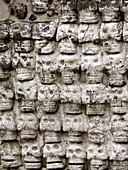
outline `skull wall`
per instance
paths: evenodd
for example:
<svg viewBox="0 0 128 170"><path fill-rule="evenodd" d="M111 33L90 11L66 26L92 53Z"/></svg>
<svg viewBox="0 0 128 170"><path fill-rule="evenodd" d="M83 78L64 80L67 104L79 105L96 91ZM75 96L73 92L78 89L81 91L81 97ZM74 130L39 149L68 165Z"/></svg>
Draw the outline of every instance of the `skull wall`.
<svg viewBox="0 0 128 170"><path fill-rule="evenodd" d="M0 10L0 170L27 170L31 169L46 170L60 169L69 170L127 170L128 164L128 0L21 0L0 0L1 6L7 10L7 15L2 15Z"/></svg>

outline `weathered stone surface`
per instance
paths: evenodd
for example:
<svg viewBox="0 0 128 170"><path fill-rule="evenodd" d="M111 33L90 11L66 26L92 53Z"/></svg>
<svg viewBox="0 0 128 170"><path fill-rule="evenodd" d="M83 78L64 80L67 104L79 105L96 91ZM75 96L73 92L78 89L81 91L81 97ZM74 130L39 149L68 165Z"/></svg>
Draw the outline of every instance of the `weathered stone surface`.
<svg viewBox="0 0 128 170"><path fill-rule="evenodd" d="M128 0L27 0L0 0L0 170L61 170L127 170L128 164L128 71Z"/></svg>

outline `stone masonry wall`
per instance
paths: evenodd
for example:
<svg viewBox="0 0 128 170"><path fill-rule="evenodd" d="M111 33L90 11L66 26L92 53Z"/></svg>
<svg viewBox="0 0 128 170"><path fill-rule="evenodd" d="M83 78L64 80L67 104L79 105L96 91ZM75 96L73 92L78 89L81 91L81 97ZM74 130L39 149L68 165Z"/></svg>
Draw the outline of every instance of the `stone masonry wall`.
<svg viewBox="0 0 128 170"><path fill-rule="evenodd" d="M0 170L28 170L32 169L41 170L52 170L56 169L67 170L127 170L128 166L128 0L0 0Z"/></svg>

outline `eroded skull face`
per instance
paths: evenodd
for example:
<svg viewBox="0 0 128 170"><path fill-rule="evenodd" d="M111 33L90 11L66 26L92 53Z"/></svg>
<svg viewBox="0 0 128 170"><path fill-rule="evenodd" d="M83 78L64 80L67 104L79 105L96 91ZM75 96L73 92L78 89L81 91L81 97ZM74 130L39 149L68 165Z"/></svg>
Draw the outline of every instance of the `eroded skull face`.
<svg viewBox="0 0 128 170"><path fill-rule="evenodd" d="M62 103L69 103L67 102L81 104L81 90L80 86L76 85L66 85L68 86L64 85L66 86L62 87L60 97Z"/></svg>
<svg viewBox="0 0 128 170"><path fill-rule="evenodd" d="M35 56L33 52L29 53L19 53L21 54L15 53L12 60L13 67L15 67L17 74L17 78L19 81L32 80L34 78L35 74L35 67L36 65Z"/></svg>
<svg viewBox="0 0 128 170"><path fill-rule="evenodd" d="M113 138L114 142L121 142L119 143L123 142L127 142L128 140L128 114L124 115L113 115L111 119L111 130L113 133Z"/></svg>
<svg viewBox="0 0 128 170"><path fill-rule="evenodd" d="M97 159L104 160L108 159L107 149L105 145L102 145L100 146L96 144L90 144L87 149L87 159Z"/></svg>
<svg viewBox="0 0 128 170"><path fill-rule="evenodd" d="M114 22L112 23L102 23L100 29L100 37L102 40L106 40L110 38L114 39L115 40L120 41L121 40L123 27L122 23L120 22L116 23Z"/></svg>
<svg viewBox="0 0 128 170"><path fill-rule="evenodd" d="M81 115L70 115L66 114L63 119L63 131L74 131L81 132L85 132L86 128L85 118L84 115L80 114Z"/></svg>
<svg viewBox="0 0 128 170"><path fill-rule="evenodd" d="M16 52L27 53L32 51L33 49L33 42L30 40L25 40L21 41L15 41L14 44L14 48Z"/></svg>
<svg viewBox="0 0 128 170"><path fill-rule="evenodd" d="M110 103L111 109L112 112L115 113L119 114L126 113L127 108L126 104L127 104L128 93L127 95L127 87L125 86L123 87L119 87L109 88L108 91L108 95L107 99L108 97L108 102Z"/></svg>
<svg viewBox="0 0 128 170"><path fill-rule="evenodd" d="M50 131L61 131L61 124L60 119L57 114L44 114L46 115L43 114L41 118L40 125L40 130L45 131L45 130Z"/></svg>
<svg viewBox="0 0 128 170"><path fill-rule="evenodd" d="M84 0L79 0L78 3L77 7L78 5L79 17L79 21L82 23L94 23L98 22L98 17L97 8L97 4L95 0L89 0L91 1L86 0L82 1Z"/></svg>
<svg viewBox="0 0 128 170"><path fill-rule="evenodd" d="M31 33L32 30L31 25L31 24L27 22L14 22L16 23L12 23L10 26L10 37L13 38L18 39L22 39L31 38L32 31Z"/></svg>
<svg viewBox="0 0 128 170"><path fill-rule="evenodd" d="M60 98L60 94L59 87L57 85L53 84L49 85L41 85L39 86L38 95L38 99L41 103L42 101L43 109L44 111L49 112L53 112L57 111L58 107L57 102L58 102Z"/></svg>
<svg viewBox="0 0 128 170"><path fill-rule="evenodd" d="M55 42L53 41L49 41L45 39L43 40L36 40L35 43L35 47L38 54L50 54L54 52L55 48Z"/></svg>
<svg viewBox="0 0 128 170"><path fill-rule="evenodd" d="M114 40L107 40L103 42L103 45L104 51L108 53L109 54L116 54L122 52L122 43Z"/></svg>
<svg viewBox="0 0 128 170"><path fill-rule="evenodd" d="M101 143L105 142L105 133L107 129L108 131L109 124L107 122L109 121L105 118L100 116L91 116L93 117L89 117L88 124L88 138L90 142L97 143Z"/></svg>
<svg viewBox="0 0 128 170"><path fill-rule="evenodd" d="M108 168L108 161L107 160L93 159L90 161L90 166L91 170L103 170Z"/></svg>
<svg viewBox="0 0 128 170"><path fill-rule="evenodd" d="M67 149L66 157L69 159L69 163L76 164L80 163L84 163L85 162L86 154L85 150L82 148L84 147L83 144L80 143L79 145L79 143L75 144L73 143L69 145Z"/></svg>
<svg viewBox="0 0 128 170"><path fill-rule="evenodd" d="M36 69L38 73L40 78L41 78L41 83L46 84L51 84L55 83L57 77L56 77L57 75L56 74L58 70L58 67L56 63L56 57L53 55L49 55L47 56L37 56Z"/></svg>
<svg viewBox="0 0 128 170"><path fill-rule="evenodd" d="M29 141L31 142L27 142L23 144L22 149L22 155L24 158L25 168L28 169L40 169L42 166L42 158L41 160L42 154L42 147L40 143L35 141Z"/></svg>
<svg viewBox="0 0 128 170"><path fill-rule="evenodd" d="M8 81L9 82L4 82L2 83L1 81L0 86L0 110L4 110L2 111L7 110L11 110L13 105L13 100L14 94L12 82Z"/></svg>
<svg viewBox="0 0 128 170"><path fill-rule="evenodd" d="M35 13L45 13L48 9L48 0L31 0L32 7L32 11Z"/></svg>
<svg viewBox="0 0 128 170"><path fill-rule="evenodd" d="M20 154L21 154L20 151L20 147L18 142L12 141L14 142L3 142L1 146L1 163L3 167L8 168L10 167L11 168L19 167L21 165Z"/></svg>
<svg viewBox="0 0 128 170"><path fill-rule="evenodd" d="M119 2L120 4L119 0L111 0L103 1L104 0L100 1L99 8L99 10L102 14L102 20L105 22L111 22L120 21L121 16L120 18L119 6L120 6Z"/></svg>
<svg viewBox="0 0 128 170"><path fill-rule="evenodd" d="M77 15L76 11L77 5L77 1L75 0L74 1L70 0L64 1L66 0L62 0L59 6L58 13L58 14L60 18L60 22L64 23L71 22L75 22L77 19Z"/></svg>
<svg viewBox="0 0 128 170"><path fill-rule="evenodd" d="M90 85L85 85L87 86L83 88L82 91L82 100L83 104L87 104L94 103L98 104L105 103L106 99L106 87L104 85L100 84L88 84Z"/></svg>
<svg viewBox="0 0 128 170"><path fill-rule="evenodd" d="M6 51L1 53L0 54L0 80L4 80L8 79L11 75L10 73L11 65L11 54L9 50Z"/></svg>
<svg viewBox="0 0 128 170"><path fill-rule="evenodd" d="M76 46L77 38L77 34L78 26L75 24L69 24L63 25L63 24L59 26L58 27L57 34L56 38L58 42L59 40L59 49L60 53L71 54L72 54L76 53L77 49L77 44Z"/></svg>
<svg viewBox="0 0 128 170"><path fill-rule="evenodd" d="M78 56L76 55L60 55L57 60L58 63L57 63L59 71L61 72L62 80L64 84L72 84L78 80L79 78L79 73L78 75L80 68L80 60Z"/></svg>
<svg viewBox="0 0 128 170"><path fill-rule="evenodd" d="M7 24L5 23L1 23L0 26L0 39L7 39L9 34L9 28Z"/></svg>
<svg viewBox="0 0 128 170"><path fill-rule="evenodd" d="M0 136L1 140L15 140L17 135L16 134L16 126L14 114L13 112L0 112Z"/></svg>
<svg viewBox="0 0 128 170"><path fill-rule="evenodd" d="M127 146L124 144L111 143L113 144L109 145L110 148L108 148L108 152L110 160L122 161L128 158L128 153Z"/></svg>
<svg viewBox="0 0 128 170"><path fill-rule="evenodd" d="M40 39L44 38L51 39L54 37L56 31L57 25L58 24L57 20L55 20L48 22L46 22L42 23L44 22L38 23L33 24L32 38L35 39Z"/></svg>
<svg viewBox="0 0 128 170"><path fill-rule="evenodd" d="M32 100L30 101L36 100L37 89L37 85L35 81L33 81L35 80L29 81L29 85L28 82L17 82L16 85L15 89L16 99L21 99L19 100L23 99L28 100Z"/></svg>
<svg viewBox="0 0 128 170"><path fill-rule="evenodd" d="M38 118L32 113L27 113L29 114L23 113L21 113L18 118L17 123L18 121L17 128L19 132L20 130L20 135L21 139L32 139L36 138L37 134L37 132L39 124Z"/></svg>
<svg viewBox="0 0 128 170"><path fill-rule="evenodd" d="M99 34L98 29L99 31L99 25L97 24L80 24L78 31L78 38L79 42L94 42L98 40L99 38Z"/></svg>
<svg viewBox="0 0 128 170"><path fill-rule="evenodd" d="M63 157L65 155L65 151L63 145L60 143L47 143L49 144L45 144L43 150L43 154L44 158L48 158L49 156L56 157Z"/></svg>

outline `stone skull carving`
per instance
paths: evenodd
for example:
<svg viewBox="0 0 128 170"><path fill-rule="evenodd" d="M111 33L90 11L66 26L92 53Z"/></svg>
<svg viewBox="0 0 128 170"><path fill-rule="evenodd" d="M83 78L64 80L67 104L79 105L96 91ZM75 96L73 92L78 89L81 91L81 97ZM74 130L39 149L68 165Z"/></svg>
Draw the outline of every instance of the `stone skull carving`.
<svg viewBox="0 0 128 170"><path fill-rule="evenodd" d="M121 10L124 14L124 19L127 23L128 19L128 1L126 0L122 0L121 3Z"/></svg>
<svg viewBox="0 0 128 170"><path fill-rule="evenodd" d="M81 104L81 89L79 85L66 85L62 87L60 95L61 103L68 103L69 102L70 103Z"/></svg>
<svg viewBox="0 0 128 170"><path fill-rule="evenodd" d="M122 143L123 142L127 142L128 140L128 114L124 115L113 115L111 119L111 130L113 134L113 138L114 142Z"/></svg>
<svg viewBox="0 0 128 170"><path fill-rule="evenodd" d="M11 142L5 141L7 142L3 142L1 146L1 153L0 151L1 157L1 163L3 168L15 168L20 166L21 164L20 156L21 152L20 151L20 147L18 142L12 141Z"/></svg>
<svg viewBox="0 0 128 170"><path fill-rule="evenodd" d="M26 39L31 38L32 34L32 28L30 23L26 22L15 22L11 24L10 25L10 38L19 39Z"/></svg>
<svg viewBox="0 0 128 170"><path fill-rule="evenodd" d="M4 52L0 52L0 80L4 80L8 79L11 75L11 52L8 50Z"/></svg>
<svg viewBox="0 0 128 170"><path fill-rule="evenodd" d="M52 157L50 156L55 157L63 157L65 155L65 151L64 148L61 143L47 143L46 145L45 143L43 150L43 154L44 158L48 158L49 156Z"/></svg>
<svg viewBox="0 0 128 170"><path fill-rule="evenodd" d="M43 109L45 112L56 112L58 108L58 103L60 99L60 94L59 87L57 85L53 84L49 85L40 85L38 91L38 101L40 101L42 103Z"/></svg>
<svg viewBox="0 0 128 170"><path fill-rule="evenodd" d="M81 58L81 70L85 72L86 72L86 78L87 83L92 84L94 84L101 83L103 78L103 59L100 52L94 55L82 55Z"/></svg>
<svg viewBox="0 0 128 170"><path fill-rule="evenodd" d="M120 1L118 0L101 0L99 4L99 11L101 12L102 16L103 23L104 22L111 22L120 21L121 18L120 15L119 9L120 5Z"/></svg>
<svg viewBox="0 0 128 170"><path fill-rule="evenodd" d="M67 132L71 131L84 132L86 131L86 129L85 116L81 114L79 115L70 115L66 114L63 119L63 131L69 131Z"/></svg>
<svg viewBox="0 0 128 170"><path fill-rule="evenodd" d="M88 139L90 142L97 143L104 143L105 141L105 132L108 130L109 124L107 123L108 121L105 117L101 116L103 117L99 116L91 116L90 118L89 116L88 125Z"/></svg>
<svg viewBox="0 0 128 170"><path fill-rule="evenodd" d="M61 72L62 80L64 84L72 84L76 82L79 78L79 74L78 74L80 70L80 58L76 55L60 55L57 59L58 64L57 62L59 72Z"/></svg>
<svg viewBox="0 0 128 170"><path fill-rule="evenodd" d="M114 23L102 23L100 29L100 38L103 40L107 40L111 38L112 39L117 40L115 41L120 41L122 36L123 31L123 27L122 22L117 22L119 23L112 22Z"/></svg>
<svg viewBox="0 0 128 170"><path fill-rule="evenodd" d="M11 14L12 14L19 19L24 19L26 17L27 13L27 6L25 4L21 3L13 3L11 6Z"/></svg>
<svg viewBox="0 0 128 170"><path fill-rule="evenodd" d="M79 42L95 42L99 40L99 25L97 24L80 24L78 31L78 38Z"/></svg>
<svg viewBox="0 0 128 170"><path fill-rule="evenodd" d="M9 33L9 27L7 23L4 22L0 24L0 39L8 39Z"/></svg>
<svg viewBox="0 0 128 170"><path fill-rule="evenodd" d="M58 42L59 40L59 49L60 53L71 54L75 54L77 51L77 44L76 46L77 39L77 35L78 25L74 24L63 24L59 26L58 26L56 38Z"/></svg>
<svg viewBox="0 0 128 170"><path fill-rule="evenodd" d="M111 86L122 86L126 84L126 79L125 75L126 71L126 57L121 53L122 54L118 54L108 55L104 56L103 60L104 64L104 67L108 76L108 81Z"/></svg>
<svg viewBox="0 0 128 170"><path fill-rule="evenodd" d="M91 144L90 144L87 149L87 159L91 159L89 160L93 159L104 160L108 159L108 155L106 146L102 144L103 145Z"/></svg>
<svg viewBox="0 0 128 170"><path fill-rule="evenodd" d="M57 74L56 74L58 70L58 67L56 61L56 55L52 55L52 54L47 56L43 57L45 56L40 56L38 55L36 59L36 71L38 72L41 82L41 83L46 84L51 84L55 83L55 82L57 78Z"/></svg>
<svg viewBox="0 0 128 170"><path fill-rule="evenodd" d="M17 79L20 81L32 80L34 78L35 74L35 65L36 67L35 54L32 52L28 53L19 53L21 54L16 53L13 55L12 62L13 67L16 69L17 75Z"/></svg>
<svg viewBox="0 0 128 170"><path fill-rule="evenodd" d="M120 87L108 88L107 91L108 91L107 94L107 99L110 104L111 108L111 110L114 114L115 113L119 114L126 113L127 109L127 99L128 97L127 88L125 85L124 87Z"/></svg>
<svg viewBox="0 0 128 170"><path fill-rule="evenodd" d="M77 7L77 0L71 1L73 0L62 0L60 3L58 11L59 19L60 17L60 22L64 23L71 22L69 23L74 22L77 20L77 15L76 11Z"/></svg>
<svg viewBox="0 0 128 170"><path fill-rule="evenodd" d="M16 124L14 114L13 112L0 112L0 139L4 141L7 140L15 140L17 135L16 132Z"/></svg>
<svg viewBox="0 0 128 170"><path fill-rule="evenodd" d="M79 12L79 21L82 23L97 23L98 21L97 5L97 2L94 0L89 0L91 1L86 0L82 1L84 0L79 0L78 3L77 8Z"/></svg>
<svg viewBox="0 0 128 170"><path fill-rule="evenodd" d="M17 120L17 124L18 122L17 127L18 131L20 131L20 135L21 139L32 139L36 138L39 124L38 118L32 113L26 113L28 114L24 113L22 113L18 116Z"/></svg>
<svg viewBox="0 0 128 170"><path fill-rule="evenodd" d="M111 143L108 148L108 153L110 160L119 161L123 161L128 159L128 149L126 145L126 144Z"/></svg>
<svg viewBox="0 0 128 170"><path fill-rule="evenodd" d="M85 161L86 155L86 151L85 153L84 147L82 143L71 143L73 144L69 144L69 147L68 145L66 156L69 160L68 162L72 164L83 164Z"/></svg>
<svg viewBox="0 0 128 170"><path fill-rule="evenodd" d="M53 41L49 41L45 39L41 40L36 40L35 43L36 52L39 54L50 54L54 52L55 48L55 42Z"/></svg>
<svg viewBox="0 0 128 170"><path fill-rule="evenodd" d="M33 42L30 40L16 40L18 41L14 41L14 48L15 52L23 53L27 53L32 51L34 47L33 46Z"/></svg>
<svg viewBox="0 0 128 170"><path fill-rule="evenodd" d="M31 0L32 7L32 11L35 13L45 13L48 9L48 0Z"/></svg>
<svg viewBox="0 0 128 170"><path fill-rule="evenodd" d="M40 169L42 166L42 157L41 159L42 155L42 146L39 142L33 141L28 141L30 142L25 142L22 147L22 155L24 159L25 167L27 169Z"/></svg>
<svg viewBox="0 0 128 170"><path fill-rule="evenodd" d="M4 110L2 111L7 110L11 110L13 105L13 100L14 94L12 82L8 81L6 82L1 82L0 85L0 110Z"/></svg>
<svg viewBox="0 0 128 170"><path fill-rule="evenodd" d="M59 116L56 114L43 114L41 118L40 125L40 130L43 131L61 131L61 124Z"/></svg>
<svg viewBox="0 0 128 170"><path fill-rule="evenodd" d="M109 54L115 54L123 52L122 51L122 42L119 42L115 40L111 39L107 40L106 39L103 43L103 47L104 51L108 53Z"/></svg>
<svg viewBox="0 0 128 170"><path fill-rule="evenodd" d="M83 104L91 104L89 103L95 104L93 103L100 104L105 103L106 99L106 87L102 84L87 84L86 87L83 87L82 92L82 100Z"/></svg>
<svg viewBox="0 0 128 170"><path fill-rule="evenodd" d="M57 20L52 20L54 21L45 22L33 23L32 36L33 39L38 39L36 40L40 39L39 40L43 38L44 40L44 38L48 39L52 39L54 36L57 28L58 22Z"/></svg>

